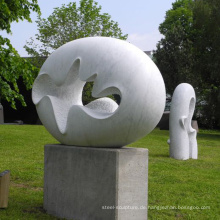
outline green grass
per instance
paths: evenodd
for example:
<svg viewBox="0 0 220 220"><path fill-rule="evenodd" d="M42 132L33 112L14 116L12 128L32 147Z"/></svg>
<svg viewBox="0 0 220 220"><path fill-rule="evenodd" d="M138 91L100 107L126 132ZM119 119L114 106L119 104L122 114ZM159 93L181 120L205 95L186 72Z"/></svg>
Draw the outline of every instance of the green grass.
<svg viewBox="0 0 220 220"><path fill-rule="evenodd" d="M198 134L198 150L199 152L197 160L189 159L191 160L181 161L169 158L169 149L166 143L169 135L169 131L162 131L155 129L152 133L139 141L130 145L134 147L145 147L149 149L149 172L148 211L148 218L151 220L165 220L184 219L215 220L220 219L220 131L207 131L201 130Z"/></svg>
<svg viewBox="0 0 220 220"><path fill-rule="evenodd" d="M169 135L168 131L162 131L155 129L152 133L137 142L129 145L133 147L149 148L149 175L148 204L148 220L196 219L205 220L215 220L220 219L220 131L210 131L200 130L198 137L199 155L198 160L179 161L169 157L169 150L167 140ZM44 157L43 152L45 144L58 142L45 130L44 126L31 126L25 125L21 126L11 125L0 125L0 171L10 170L11 174L9 201L9 206L5 209L0 209L0 220L37 219L58 219L45 213L42 207L43 201L43 175Z"/></svg>
<svg viewBox="0 0 220 220"><path fill-rule="evenodd" d="M43 126L34 126L0 125L0 171L10 170L11 178L9 196L9 205L7 209L0 209L0 220L6 220L41 219L57 219L46 214L42 208L43 196L43 177L44 155L44 145L48 143L57 143L57 141L47 132Z"/></svg>

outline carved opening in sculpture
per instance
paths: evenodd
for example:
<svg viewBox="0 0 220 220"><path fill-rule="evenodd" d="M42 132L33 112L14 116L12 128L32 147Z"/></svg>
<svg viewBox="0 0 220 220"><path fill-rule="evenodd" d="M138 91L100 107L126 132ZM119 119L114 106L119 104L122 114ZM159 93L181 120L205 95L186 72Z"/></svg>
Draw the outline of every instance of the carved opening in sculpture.
<svg viewBox="0 0 220 220"><path fill-rule="evenodd" d="M193 117L195 106L195 99L196 98L192 97L189 104L189 112L188 116L189 124L189 131L192 132L193 130L191 126L191 122Z"/></svg>
<svg viewBox="0 0 220 220"><path fill-rule="evenodd" d="M120 91L116 88L112 87L106 88L100 91L98 87L98 93L94 95L93 90L94 81L96 80L97 74L94 74L87 79L82 81L79 76L80 60L79 58L73 62L65 78L58 82L47 73L46 72L42 73L36 80L33 89L33 95L32 97L35 104L39 103L41 99L49 99L51 103L56 121L59 129L61 133L65 134L68 117L69 112L73 106L79 107L87 114L97 119L102 119L107 118L113 115L116 110L118 109L118 105L113 99L106 97L115 93L120 94ZM87 86L88 91L84 91L90 95L88 96L94 97L94 100L84 105L82 101L82 95L86 86Z"/></svg>
<svg viewBox="0 0 220 220"><path fill-rule="evenodd" d="M93 94L93 90L94 82L89 81L85 83L82 93L82 100L84 107L84 111L91 116L96 118L103 119L111 116L118 109L119 105L118 105L113 93L114 91L118 94L120 94L120 91L116 88L112 87L108 88L105 89L96 96Z"/></svg>
<svg viewBox="0 0 220 220"><path fill-rule="evenodd" d="M94 83L95 82L86 82L83 88L82 95L82 102L84 106L90 103L90 102L95 100L97 99L99 99L92 96L92 91ZM113 94L106 96L106 97L111 99L117 103L119 105L121 101L121 96L118 94Z"/></svg>
<svg viewBox="0 0 220 220"><path fill-rule="evenodd" d="M195 104L195 99L196 98L192 97L189 104L189 113L188 117L189 123L189 127L187 133L188 131L189 143L189 158L194 158L193 153L193 152L195 149L195 145L194 143L196 139L196 130L192 128L191 124L193 115L194 114Z"/></svg>

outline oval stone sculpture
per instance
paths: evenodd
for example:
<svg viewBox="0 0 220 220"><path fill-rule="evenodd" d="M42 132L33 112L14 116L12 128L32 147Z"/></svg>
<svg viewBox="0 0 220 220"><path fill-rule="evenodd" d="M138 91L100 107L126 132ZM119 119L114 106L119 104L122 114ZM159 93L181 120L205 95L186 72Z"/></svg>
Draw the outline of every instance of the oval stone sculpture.
<svg viewBox="0 0 220 220"><path fill-rule="evenodd" d="M196 138L197 134L196 130L192 128L191 123L195 107L196 100L194 88L191 85L186 83L182 83L177 86L173 94L170 113L169 124L170 139L168 142L170 145L170 157L181 160L186 160L190 158L197 159L198 155L197 142Z"/></svg>
<svg viewBox="0 0 220 220"><path fill-rule="evenodd" d="M62 46L50 55L43 65L37 78L34 83L32 93L32 98L37 110L40 119L48 131L62 144L80 146L107 147L121 147L131 143L144 136L153 130L161 118L165 104L165 87L163 79L158 69L151 59L143 52L128 42L112 38L104 37L90 37L72 41ZM82 93L85 82L94 81L92 93L94 97L101 98L89 103L86 107L82 103ZM104 97L111 94L118 94L122 98L119 107L113 100Z"/></svg>

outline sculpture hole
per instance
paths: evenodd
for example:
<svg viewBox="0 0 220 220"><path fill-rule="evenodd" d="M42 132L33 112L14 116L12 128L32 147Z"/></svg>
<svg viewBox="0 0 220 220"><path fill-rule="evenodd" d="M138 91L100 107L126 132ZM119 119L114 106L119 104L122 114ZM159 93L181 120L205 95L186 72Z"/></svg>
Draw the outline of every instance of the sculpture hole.
<svg viewBox="0 0 220 220"><path fill-rule="evenodd" d="M82 95L82 99L83 105L86 105L92 101L96 100L98 98L94 98L92 95L92 90L94 82L86 82L86 83L83 88Z"/></svg>
<svg viewBox="0 0 220 220"><path fill-rule="evenodd" d="M195 98L191 98L189 106L189 114L188 118L191 120L192 119L195 107Z"/></svg>
<svg viewBox="0 0 220 220"><path fill-rule="evenodd" d="M95 100L97 99L99 99L92 96L92 91L94 83L95 82L86 82L86 83L83 88L82 95L82 99L83 105L86 105ZM114 102L115 101L119 106L121 99L120 95L116 94L111 94L113 95L109 95L105 97L111 98Z"/></svg>

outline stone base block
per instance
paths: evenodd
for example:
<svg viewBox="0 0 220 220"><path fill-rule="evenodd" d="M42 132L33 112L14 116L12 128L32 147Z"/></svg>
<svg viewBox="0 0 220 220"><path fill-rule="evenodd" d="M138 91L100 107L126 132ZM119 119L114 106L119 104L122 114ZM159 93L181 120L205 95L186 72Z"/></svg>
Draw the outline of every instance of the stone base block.
<svg viewBox="0 0 220 220"><path fill-rule="evenodd" d="M122 147L124 148L94 148L80 147L61 145L45 145L45 163L44 186L44 208L48 213L58 217L76 220L147 220L148 174L148 149Z"/></svg>

